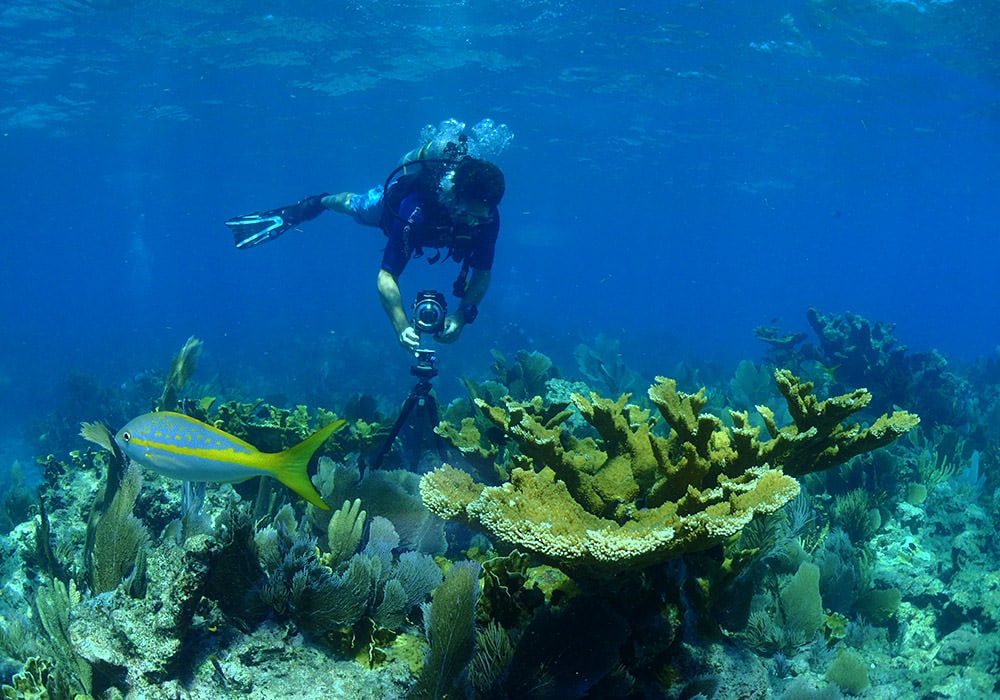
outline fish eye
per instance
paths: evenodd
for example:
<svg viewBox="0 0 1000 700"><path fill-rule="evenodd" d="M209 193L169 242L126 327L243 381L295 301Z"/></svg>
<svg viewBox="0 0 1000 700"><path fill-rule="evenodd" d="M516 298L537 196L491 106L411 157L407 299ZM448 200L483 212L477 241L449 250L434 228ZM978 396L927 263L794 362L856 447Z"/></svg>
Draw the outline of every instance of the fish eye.
<svg viewBox="0 0 1000 700"><path fill-rule="evenodd" d="M131 434L127 431L126 431L122 433L122 437L123 441L127 443L130 442L131 438Z"/></svg>

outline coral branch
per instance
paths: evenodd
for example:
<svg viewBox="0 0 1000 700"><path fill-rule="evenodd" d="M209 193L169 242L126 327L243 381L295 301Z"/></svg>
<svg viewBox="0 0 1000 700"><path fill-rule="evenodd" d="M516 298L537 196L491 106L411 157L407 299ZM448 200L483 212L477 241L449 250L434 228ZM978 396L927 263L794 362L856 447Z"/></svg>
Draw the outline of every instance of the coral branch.
<svg viewBox="0 0 1000 700"><path fill-rule="evenodd" d="M668 437L654 434L648 412L628 403L628 394L614 401L597 396L572 395L573 403L601 438L576 438L564 426L568 413L560 407L546 411L539 398L527 403L506 399L501 407L476 400L483 414L521 448L509 480L499 486L483 486L462 471L446 465L422 477L421 494L428 508L443 518L461 521L507 545L532 552L542 560L580 574L605 577L711 547L738 533L758 514L773 513L799 494L796 476L837 466L854 456L888 444L916 425L920 418L902 411L880 417L869 429L841 422L867 405L872 398L865 389L819 402L811 393L813 386L780 369L774 376L793 416L793 425L779 429L769 408L758 406L771 438L759 440L760 429L750 426L747 413L731 412L734 428L727 428L717 416L701 412L706 403L704 389L694 394L679 393L673 380L659 377L648 394L671 429Z"/></svg>

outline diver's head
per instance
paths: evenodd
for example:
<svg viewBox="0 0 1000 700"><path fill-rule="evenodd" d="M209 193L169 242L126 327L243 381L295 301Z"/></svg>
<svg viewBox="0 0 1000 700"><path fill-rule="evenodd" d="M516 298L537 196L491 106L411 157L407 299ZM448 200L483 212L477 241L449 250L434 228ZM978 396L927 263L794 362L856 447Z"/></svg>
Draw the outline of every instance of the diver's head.
<svg viewBox="0 0 1000 700"><path fill-rule="evenodd" d="M485 160L469 157L465 157L456 165L454 172L452 193L458 205L470 209L480 209L484 208L488 211L499 204L505 191L505 181L502 171L495 165Z"/></svg>

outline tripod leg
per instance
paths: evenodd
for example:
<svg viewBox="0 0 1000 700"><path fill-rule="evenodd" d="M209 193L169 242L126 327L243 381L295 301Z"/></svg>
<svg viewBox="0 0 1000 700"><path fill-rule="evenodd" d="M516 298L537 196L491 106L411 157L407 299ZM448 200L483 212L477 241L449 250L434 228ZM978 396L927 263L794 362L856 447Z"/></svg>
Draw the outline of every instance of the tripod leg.
<svg viewBox="0 0 1000 700"><path fill-rule="evenodd" d="M436 399L433 395L428 395L426 399L425 412L432 418L432 428L437 426L440 421L440 416ZM440 435L434 432L434 440L438 455L442 462L447 461L447 455L444 441Z"/></svg>
<svg viewBox="0 0 1000 700"><path fill-rule="evenodd" d="M380 468L383 461L399 434L401 429L406 423L415 405L418 403L419 399L416 395L410 394L404 402L399 415L386 438L385 442L373 461L372 468L376 469Z"/></svg>

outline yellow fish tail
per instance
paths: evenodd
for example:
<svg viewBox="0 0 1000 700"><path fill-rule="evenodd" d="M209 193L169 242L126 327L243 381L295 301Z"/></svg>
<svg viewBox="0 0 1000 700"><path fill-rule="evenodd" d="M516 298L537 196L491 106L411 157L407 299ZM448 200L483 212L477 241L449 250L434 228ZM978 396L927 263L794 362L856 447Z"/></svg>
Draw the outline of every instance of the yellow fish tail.
<svg viewBox="0 0 1000 700"><path fill-rule="evenodd" d="M346 420L342 419L333 422L320 429L300 443L282 452L273 455L273 461L267 470L279 481L311 504L324 510L330 510L312 484L308 474L308 465L313 455L333 433L338 431L346 424Z"/></svg>

